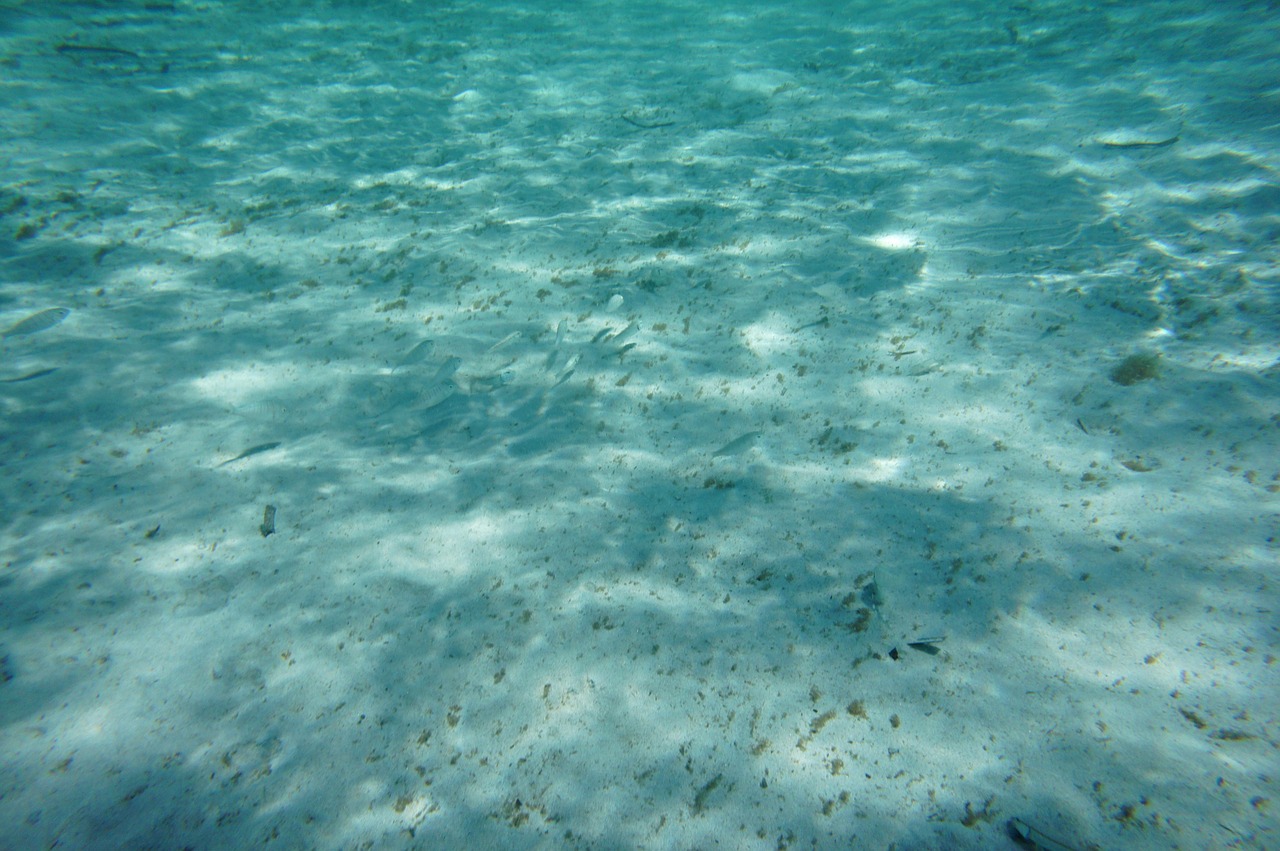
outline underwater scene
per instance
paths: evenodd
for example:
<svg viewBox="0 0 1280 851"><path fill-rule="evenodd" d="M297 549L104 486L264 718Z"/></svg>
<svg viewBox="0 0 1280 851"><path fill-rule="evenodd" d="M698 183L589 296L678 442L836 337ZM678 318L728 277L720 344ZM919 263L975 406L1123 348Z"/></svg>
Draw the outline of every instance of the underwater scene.
<svg viewBox="0 0 1280 851"><path fill-rule="evenodd" d="M18 849L1076 849L1266 849L1280 844L1280 8L1263 0L800 1L210 0L5 0L0 23L0 847Z"/></svg>

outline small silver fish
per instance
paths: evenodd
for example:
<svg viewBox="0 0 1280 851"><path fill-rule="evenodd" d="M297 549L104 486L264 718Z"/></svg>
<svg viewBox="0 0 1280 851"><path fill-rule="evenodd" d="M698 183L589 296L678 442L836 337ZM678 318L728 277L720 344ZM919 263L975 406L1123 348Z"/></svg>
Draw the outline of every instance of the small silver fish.
<svg viewBox="0 0 1280 851"><path fill-rule="evenodd" d="M607 339L607 342L615 346L621 345L638 331L638 323L633 321L617 333Z"/></svg>
<svg viewBox="0 0 1280 851"><path fill-rule="evenodd" d="M232 458L222 462L216 466L221 467L252 456L264 452L272 450L280 446L281 442L269 442L249 448Z"/></svg>
<svg viewBox="0 0 1280 851"><path fill-rule="evenodd" d="M511 342L521 337L521 331L514 331L509 334L491 346L486 351L486 353L491 353L501 348Z"/></svg>
<svg viewBox="0 0 1280 851"><path fill-rule="evenodd" d="M52 328L65 320L71 311L67 308L58 307L44 310L31 315L19 321L0 334L0 338L29 335Z"/></svg>
<svg viewBox="0 0 1280 851"><path fill-rule="evenodd" d="M753 431L743 435L731 441L720 448L713 453L711 457L729 456L736 455L746 451L753 447L762 433L758 431Z"/></svg>
<svg viewBox="0 0 1280 851"><path fill-rule="evenodd" d="M1007 824L1008 830L1017 837L1021 844L1036 851L1075 851L1074 847L1046 834L1019 818L1011 818Z"/></svg>
<svg viewBox="0 0 1280 851"><path fill-rule="evenodd" d="M458 385L451 379L445 379L444 381L427 386L417 398L406 409L406 413L420 413L432 409L450 399L458 392ZM384 415L399 406L394 406L381 414L380 416Z"/></svg>
<svg viewBox="0 0 1280 851"><path fill-rule="evenodd" d="M38 370L16 377L0 379L0 383L16 383L28 381L43 377L57 371L58 367L51 367Z"/></svg>
<svg viewBox="0 0 1280 851"><path fill-rule="evenodd" d="M445 360L435 373L431 380L434 383L446 381L452 377L457 371L462 363L462 358L455 356L451 356Z"/></svg>
<svg viewBox="0 0 1280 851"><path fill-rule="evenodd" d="M475 377L470 384L470 392L486 392L494 390L511 382L514 377L514 372L507 370L494 375Z"/></svg>
<svg viewBox="0 0 1280 851"><path fill-rule="evenodd" d="M435 340L427 339L422 341L417 344L403 357L396 364L392 370L393 374L398 369L423 362L430 359L435 350Z"/></svg>

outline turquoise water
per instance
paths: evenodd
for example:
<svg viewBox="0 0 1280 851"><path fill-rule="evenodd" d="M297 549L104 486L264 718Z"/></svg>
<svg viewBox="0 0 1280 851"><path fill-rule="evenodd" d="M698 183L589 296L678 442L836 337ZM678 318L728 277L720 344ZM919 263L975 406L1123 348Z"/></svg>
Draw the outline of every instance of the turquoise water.
<svg viewBox="0 0 1280 851"><path fill-rule="evenodd" d="M1276 846L1276 543L1280 528L1280 313L1276 249L1280 225L1280 20L1267 3L1152 3L4 3L0 17L0 444L3 568L0 572L0 846L97 848L1005 848L1021 836L1048 848L1264 848Z"/></svg>

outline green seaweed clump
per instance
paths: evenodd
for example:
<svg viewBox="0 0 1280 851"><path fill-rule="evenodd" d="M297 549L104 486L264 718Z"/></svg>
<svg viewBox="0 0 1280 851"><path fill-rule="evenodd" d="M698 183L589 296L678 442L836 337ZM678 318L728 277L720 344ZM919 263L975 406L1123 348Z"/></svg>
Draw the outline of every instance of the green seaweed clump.
<svg viewBox="0 0 1280 851"><path fill-rule="evenodd" d="M1130 355L1112 370L1110 377L1112 381L1123 386L1128 386L1158 377L1159 371L1159 359L1157 355L1145 353Z"/></svg>

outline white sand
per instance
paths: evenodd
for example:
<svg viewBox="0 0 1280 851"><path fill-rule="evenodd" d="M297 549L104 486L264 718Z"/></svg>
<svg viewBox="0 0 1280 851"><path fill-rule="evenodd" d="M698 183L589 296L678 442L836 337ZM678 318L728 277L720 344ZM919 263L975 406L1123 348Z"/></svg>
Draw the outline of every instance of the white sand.
<svg viewBox="0 0 1280 851"><path fill-rule="evenodd" d="M1277 848L1277 580L1280 521L1280 25L1266 2L789 3L177 3L7 4L0 13L0 326L56 305L72 309L61 325L4 339L0 371L1 383L3 571L0 575L0 845L11 848L1009 848L1012 817L1077 848ZM1111 373L1131 354L1154 357L1156 376L1124 386ZM274 535L260 533L265 505L277 507ZM939 636L933 656L907 643Z"/></svg>

